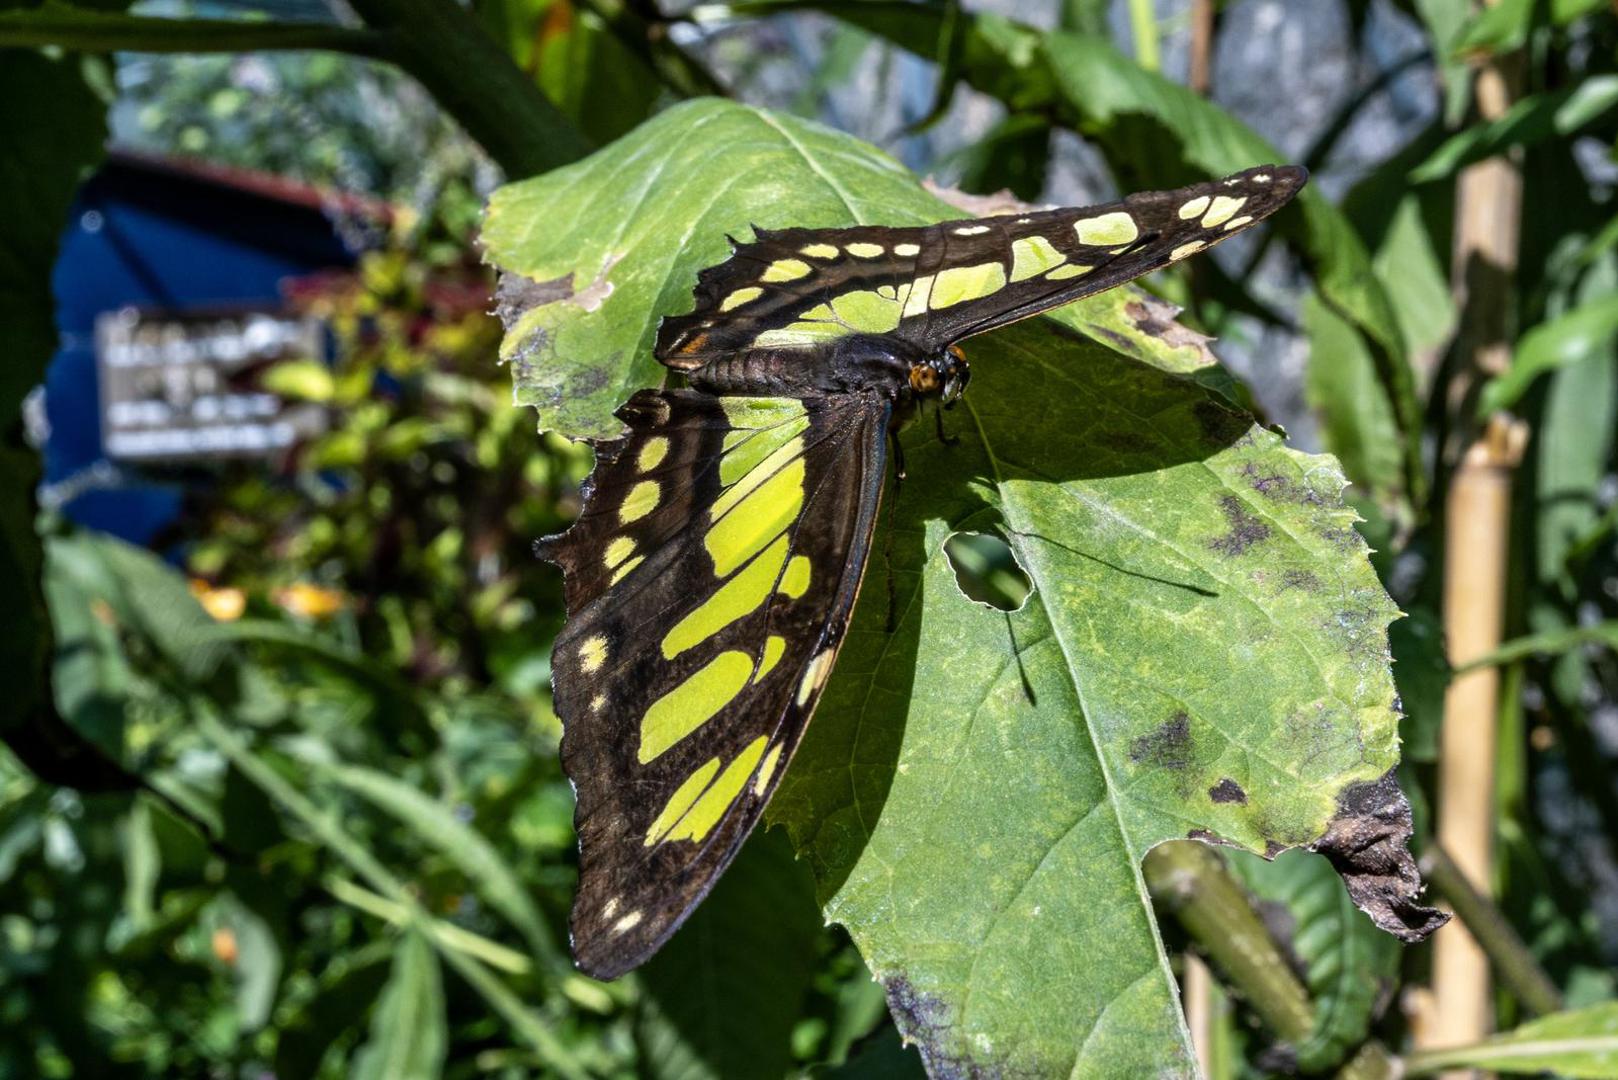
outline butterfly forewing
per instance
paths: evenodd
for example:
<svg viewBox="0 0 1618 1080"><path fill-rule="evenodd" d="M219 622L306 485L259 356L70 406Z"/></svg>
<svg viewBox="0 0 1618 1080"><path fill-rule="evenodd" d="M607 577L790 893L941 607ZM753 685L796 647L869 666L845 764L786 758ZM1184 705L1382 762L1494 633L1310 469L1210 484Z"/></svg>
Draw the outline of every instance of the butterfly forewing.
<svg viewBox="0 0 1618 1080"><path fill-rule="evenodd" d="M630 431L624 439L600 447L583 514L573 529L541 547L565 572L569 618L552 654L555 704L564 726L563 763L577 790L581 881L571 920L575 957L585 972L610 978L640 963L674 930L740 848L789 761L831 668L864 569L882 483L890 404L877 394L853 394L814 398L720 397L689 390L640 391L620 413Z"/></svg>
<svg viewBox="0 0 1618 1080"><path fill-rule="evenodd" d="M808 358L839 338L857 334L892 335L929 354L959 340L1115 286L1192 255L1263 220L1291 200L1306 179L1305 170L1289 166L1261 166L1218 180L1170 191L1141 193L1107 205L1007 215L907 228L865 226L842 229L759 231L754 242L738 246L729 260L701 272L692 313L662 321L656 354L673 369L693 370L717 356L758 348L803 350Z"/></svg>

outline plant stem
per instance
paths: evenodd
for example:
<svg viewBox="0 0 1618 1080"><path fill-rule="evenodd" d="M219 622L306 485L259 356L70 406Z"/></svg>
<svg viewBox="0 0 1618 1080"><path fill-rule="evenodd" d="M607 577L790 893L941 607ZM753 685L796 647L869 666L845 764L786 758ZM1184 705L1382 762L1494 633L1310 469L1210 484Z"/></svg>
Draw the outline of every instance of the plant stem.
<svg viewBox="0 0 1618 1080"><path fill-rule="evenodd" d="M1136 61L1144 69L1155 72L1159 70L1161 65L1158 28L1152 0L1129 0L1129 12L1132 36L1135 44Z"/></svg>
<svg viewBox="0 0 1618 1080"><path fill-rule="evenodd" d="M1454 910L1459 919L1477 940L1503 981L1525 1008L1538 1016L1561 1010L1563 1003L1559 990L1537 963L1519 936L1495 904L1475 889L1441 845L1434 843L1427 846L1421 860L1421 868L1425 877Z"/></svg>
<svg viewBox="0 0 1618 1080"><path fill-rule="evenodd" d="M1493 651L1474 658L1455 669L1457 674L1483 667L1503 665L1536 654L1554 655L1564 653L1585 644L1602 644L1618 650L1618 620L1593 625L1568 628L1517 637L1501 645Z"/></svg>
<svg viewBox="0 0 1618 1080"><path fill-rule="evenodd" d="M1523 439L1520 426L1502 415L1491 422L1488 431L1469 447L1452 475L1446 508L1443 613L1451 663L1457 670L1498 647L1505 610L1512 481ZM1472 883L1485 886L1492 880L1498 728L1499 671L1487 665L1457 676L1447 690L1440 744L1436 825L1438 839ZM1433 981L1435 1000L1430 1045L1454 1045L1476 1042L1489 1032L1491 1009L1488 960L1466 925L1437 935L1434 942Z"/></svg>
<svg viewBox="0 0 1618 1080"><path fill-rule="evenodd" d="M1306 989L1295 976L1243 891L1215 852L1197 841L1172 841L1151 849L1142 864L1148 887L1156 901L1177 919L1234 989L1239 992L1279 1038L1292 1044L1304 1041L1314 1028L1313 1008Z"/></svg>
<svg viewBox="0 0 1618 1080"><path fill-rule="evenodd" d="M323 24L209 19L180 19L127 15L49 5L44 7L0 12L0 47L55 46L85 52L203 53L319 49L378 59L390 58L389 36L374 31Z"/></svg>
<svg viewBox="0 0 1618 1080"><path fill-rule="evenodd" d="M581 1080L587 1073L574 1056L528 1008L478 961L458 950L444 948L432 932L433 919L398 878L340 826L331 812L323 811L256 754L206 707L192 711L199 731L246 776L376 890L406 913L410 922L438 945L440 954L512 1027L514 1031L560 1074L573 1080Z"/></svg>
<svg viewBox="0 0 1618 1080"><path fill-rule="evenodd" d="M527 956L482 936L436 918L429 917L426 929L429 938L443 949L459 951L513 975L527 975L533 968ZM407 926L412 922L411 915L405 906L342 878L331 878L326 883L327 890L337 900L397 926Z"/></svg>

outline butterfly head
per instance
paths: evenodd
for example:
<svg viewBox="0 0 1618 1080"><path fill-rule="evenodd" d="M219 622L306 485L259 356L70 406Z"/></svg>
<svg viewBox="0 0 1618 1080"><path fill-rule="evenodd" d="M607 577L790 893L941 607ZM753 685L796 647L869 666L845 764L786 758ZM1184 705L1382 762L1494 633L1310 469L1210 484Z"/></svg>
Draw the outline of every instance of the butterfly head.
<svg viewBox="0 0 1618 1080"><path fill-rule="evenodd" d="M908 377L911 391L919 398L938 398L945 407L949 407L963 394L970 379L970 369L964 353L959 346L951 344L939 353L911 364Z"/></svg>

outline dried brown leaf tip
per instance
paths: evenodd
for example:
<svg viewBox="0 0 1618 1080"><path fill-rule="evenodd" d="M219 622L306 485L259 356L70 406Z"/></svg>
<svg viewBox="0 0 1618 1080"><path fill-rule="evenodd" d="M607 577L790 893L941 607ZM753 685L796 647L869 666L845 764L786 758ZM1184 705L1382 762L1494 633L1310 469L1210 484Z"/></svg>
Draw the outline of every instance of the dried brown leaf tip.
<svg viewBox="0 0 1618 1080"><path fill-rule="evenodd" d="M1376 781L1349 785L1339 796L1338 808L1323 838L1311 847L1326 857L1342 877L1352 899L1380 927L1410 944L1424 940L1449 920L1448 913L1416 903L1423 885L1407 845L1412 833L1411 809L1391 770Z"/></svg>

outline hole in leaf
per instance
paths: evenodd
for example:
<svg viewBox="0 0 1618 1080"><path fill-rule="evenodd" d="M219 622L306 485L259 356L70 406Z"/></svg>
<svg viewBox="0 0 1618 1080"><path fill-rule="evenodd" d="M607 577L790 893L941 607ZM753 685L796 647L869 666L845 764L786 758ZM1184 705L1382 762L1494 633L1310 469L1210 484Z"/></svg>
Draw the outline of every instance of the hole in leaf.
<svg viewBox="0 0 1618 1080"><path fill-rule="evenodd" d="M969 599L1009 612L1019 610L1032 590L1032 581L1017 561L1009 545L1000 536L974 532L960 532L949 537L945 544L945 552L955 573L958 586Z"/></svg>

